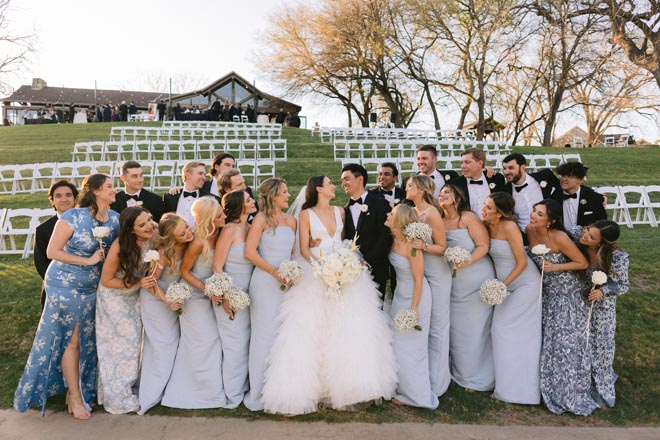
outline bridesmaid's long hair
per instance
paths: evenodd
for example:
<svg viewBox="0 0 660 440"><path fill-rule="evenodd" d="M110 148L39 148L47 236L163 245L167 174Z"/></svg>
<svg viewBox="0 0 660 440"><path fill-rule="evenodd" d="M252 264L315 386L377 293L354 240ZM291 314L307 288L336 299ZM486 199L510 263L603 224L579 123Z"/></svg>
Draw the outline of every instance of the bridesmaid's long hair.
<svg viewBox="0 0 660 440"><path fill-rule="evenodd" d="M87 206L95 219L98 212L98 207L94 193L94 191L99 190L110 177L104 174L93 174L86 177L85 178L82 183L82 189L79 201L79 207L84 208Z"/></svg>
<svg viewBox="0 0 660 440"><path fill-rule="evenodd" d="M514 212L515 201L513 197L509 194L504 192L494 192L496 193L491 193L488 197L492 199L497 211L501 216L501 220L506 220L514 222L517 222L517 218Z"/></svg>
<svg viewBox="0 0 660 440"><path fill-rule="evenodd" d="M313 176L308 179L306 189L306 198L303 204L301 209L303 210L314 207L318 202L318 193L316 188L323 186L323 183L326 176L324 175L317 176Z"/></svg>
<svg viewBox="0 0 660 440"><path fill-rule="evenodd" d="M207 261L210 257L210 246L208 240L208 238L212 236L217 232L214 222L218 207L220 206L214 196L205 196L196 200L191 207L191 211L195 220L194 236L202 241L203 245L202 254Z"/></svg>
<svg viewBox="0 0 660 440"><path fill-rule="evenodd" d="M434 195L436 185L433 179L425 175L418 174L420 175L412 175L409 179L409 181L419 188L423 194L422 199L427 203L431 205L436 208L443 218L444 216L444 212L440 206L438 199Z"/></svg>
<svg viewBox="0 0 660 440"><path fill-rule="evenodd" d="M181 222L185 223L184 219L174 213L166 213L162 216L158 226L158 236L153 247L156 249L163 252L167 261L170 274L174 275L176 272L176 250L175 252L176 241L174 235L175 230Z"/></svg>
<svg viewBox="0 0 660 440"><path fill-rule="evenodd" d="M395 207L394 213L391 222L391 229L400 231L403 235L403 231L408 224L421 221L419 215L416 210L412 207L408 205L404 204L400 204Z"/></svg>
<svg viewBox="0 0 660 440"><path fill-rule="evenodd" d="M584 231L589 228L595 228L599 230L601 235L601 240L597 251L598 265L598 269L608 273L611 267L613 252L619 249L618 245L618 241L620 234L620 227L616 222L609 220L599 220L584 228ZM580 248L584 255L588 258L586 251L586 247L578 243Z"/></svg>
<svg viewBox="0 0 660 440"><path fill-rule="evenodd" d="M566 233L568 233L563 225L563 214L561 205L556 201L552 199L545 199L533 205L533 207L540 205L545 206L548 219L550 223L548 227L549 230L557 230Z"/></svg>
<svg viewBox="0 0 660 440"><path fill-rule="evenodd" d="M260 202L259 200L260 211L264 213L266 223L274 232L277 227L277 223L274 218L275 210L275 205L273 200L281 191L282 187L286 182L285 180L278 178L268 178L259 185L259 192Z"/></svg>
<svg viewBox="0 0 660 440"><path fill-rule="evenodd" d="M135 223L138 217L144 213L150 214L147 210L137 206L125 208L121 213L119 219L119 229L118 236L119 250L118 254L119 262L119 267L124 273L122 280L124 285L128 287L137 283L144 274L144 270L142 254L142 249L138 244L138 240L134 231Z"/></svg>
<svg viewBox="0 0 660 440"><path fill-rule="evenodd" d="M226 215L225 223L230 223L235 222L239 220L244 211L245 201L245 191L236 191L231 193L225 194L222 198L222 206Z"/></svg>

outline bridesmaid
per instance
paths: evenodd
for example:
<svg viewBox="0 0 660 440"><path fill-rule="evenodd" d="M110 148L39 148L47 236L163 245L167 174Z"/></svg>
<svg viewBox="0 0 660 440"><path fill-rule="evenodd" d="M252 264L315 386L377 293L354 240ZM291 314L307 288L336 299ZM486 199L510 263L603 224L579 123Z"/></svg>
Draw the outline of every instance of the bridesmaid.
<svg viewBox="0 0 660 440"><path fill-rule="evenodd" d="M224 226L225 214L214 196L205 196L196 200L191 207L192 214L195 221L194 238L185 251L181 264L181 278L193 288L193 295L182 306L183 311L179 318L181 335L172 374L166 388L161 404L165 406L186 409L219 408L224 406L226 401L222 384L221 366L222 362L221 342L217 330L213 308L210 300L204 293L204 280L212 275L213 254L220 228Z"/></svg>
<svg viewBox="0 0 660 440"><path fill-rule="evenodd" d="M452 282L451 271L444 257L446 246L446 233L442 216L444 214L434 193L435 189L435 182L429 176L419 174L411 176L408 180L406 186L406 198L414 203L415 209L421 220L429 225L432 229L432 240L429 244L418 240L413 241L413 248L424 250L424 276L430 285L432 298L431 320L429 331L429 365L432 388L436 396L441 396L446 392L451 379L449 369L449 346L451 286Z"/></svg>
<svg viewBox="0 0 660 440"><path fill-rule="evenodd" d="M47 255L52 261L46 272L45 285L47 299L28 360L14 396L14 406L17 411L24 412L31 406L38 405L44 416L47 398L64 393L68 385L66 400L69 412L77 419L91 419L91 404L95 397L95 388L97 360L95 326L95 313L96 295L104 252L102 248L110 245L117 234L119 215L108 207L115 201L115 189L111 178L102 174L93 174L83 180L79 208L69 209L57 221L47 249ZM100 226L109 228L109 234L99 242L91 230Z"/></svg>
<svg viewBox="0 0 660 440"><path fill-rule="evenodd" d="M151 288L156 284L156 280L152 275L144 276L148 268L143 261L144 252L150 249L155 226L150 213L141 207L134 206L123 210L119 219L119 235L110 248L104 263L97 295L96 317L98 365L98 403L103 405L105 410L113 415L139 411L138 396L132 391L139 378L139 361L142 330L140 315L139 293L140 287Z"/></svg>
<svg viewBox="0 0 660 440"><path fill-rule="evenodd" d="M616 307L617 297L628 292L629 286L628 274L629 258L627 253L620 250L617 243L620 233L619 224L608 220L600 220L584 228L579 238L579 244L589 263L585 279L589 286L589 300L592 304L590 339L591 368L592 380L591 396L602 407L615 407L615 383L618 377L613 368L613 363L615 351ZM591 277L595 270L599 270L607 274L607 282L598 288L592 290Z"/></svg>
<svg viewBox="0 0 660 440"><path fill-rule="evenodd" d="M450 367L453 380L468 391L489 391L494 389L494 365L490 330L491 326L493 307L480 300L479 290L484 281L496 277L491 260L487 256L489 248L489 238L487 229L477 216L471 210L459 188L447 183L442 189L439 196L440 205L444 212L444 224L447 231L447 247L459 246L471 252L471 262L463 265L457 265L457 274L452 283L450 311Z"/></svg>
<svg viewBox="0 0 660 440"><path fill-rule="evenodd" d="M270 178L261 183L259 188L261 212L255 217L246 239L245 250L245 257L256 266L251 278L249 292L251 299L250 313L251 333L249 352L249 390L244 399L244 404L250 411L261 411L264 407L262 391L268 356L278 328L277 318L282 298L281 285L286 284L277 272L282 261L291 259L295 240L297 224L296 219L282 211L287 208L290 195L285 181L278 178Z"/></svg>
<svg viewBox="0 0 660 440"><path fill-rule="evenodd" d="M580 294L582 289L577 272L587 268L588 262L566 232L562 224L562 209L557 201L546 199L534 205L530 217L530 222L526 228L530 248L542 244L551 250L543 257L533 254L531 256L536 265L545 272L543 278L542 344L540 376L542 400L551 412L558 414L568 411L578 415L590 415L598 406L590 396L591 376L591 369L586 328L588 324L588 309Z"/></svg>
<svg viewBox="0 0 660 440"><path fill-rule="evenodd" d="M225 408L230 409L238 407L248 389L248 356L250 336L250 313L248 308L237 312L231 309L228 302L221 297L213 300L218 300L222 307L214 307L218 331L220 336L223 355L222 368L222 375L226 401ZM225 273L231 276L234 285L248 293L254 265L245 258L245 241L250 226L247 221L249 215L256 212L255 201L247 192L237 191L223 196L222 203L226 216L225 225L216 244L213 266L213 273Z"/></svg>
<svg viewBox="0 0 660 440"><path fill-rule="evenodd" d="M140 289L140 305L144 334L139 393L140 410L137 414L142 415L160 402L172 373L180 337L179 320L176 310L181 308L180 303L169 303L164 295L171 283L180 281L180 265L185 250L194 237L192 231L183 218L173 213L165 213L158 224L158 236L155 241L154 248L159 251L160 259L153 276L158 280L156 289Z"/></svg>
<svg viewBox="0 0 660 440"><path fill-rule="evenodd" d="M424 276L424 259L426 255L421 251L412 256L412 245L402 232L409 223L421 221L415 209L400 203L388 214L385 224L391 229L394 240L389 255L389 260L396 272L397 284L394 294L390 315L394 319L401 310L412 309L415 313L422 330L403 333L394 328L393 347L399 367L398 376L398 385L392 402L397 405L407 405L431 409L436 409L439 404L437 393L433 390L429 370L429 336L431 321L432 293L428 283Z"/></svg>
<svg viewBox="0 0 660 440"><path fill-rule="evenodd" d="M493 395L496 399L510 403L527 404L540 404L540 387L539 369L541 345L541 306L540 295L541 279L538 271L525 252L522 235L513 212L515 202L512 196L503 192L495 192L486 198L482 210L482 218L488 230L490 238L490 255L494 263L497 279L504 282L507 286L509 294L502 303L494 307L491 331L495 369L495 390Z"/></svg>

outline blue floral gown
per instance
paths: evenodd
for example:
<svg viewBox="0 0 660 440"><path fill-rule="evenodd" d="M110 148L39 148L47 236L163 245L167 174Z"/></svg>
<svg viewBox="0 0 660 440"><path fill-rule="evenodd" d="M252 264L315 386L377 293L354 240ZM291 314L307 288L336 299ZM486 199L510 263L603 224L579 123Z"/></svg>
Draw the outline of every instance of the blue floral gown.
<svg viewBox="0 0 660 440"><path fill-rule="evenodd" d="M83 400L88 407L95 397L95 389L97 358L96 348L95 321L96 292L100 278L102 263L91 266L64 263L53 260L47 270L45 278L46 302L28 360L14 396L14 408L22 413L32 406L40 406L43 416L47 398L64 393L66 387L62 372L61 363L62 357L78 322L80 322L79 336L80 358L80 383ZM92 229L100 225L110 228L110 235L102 239L105 249L108 249L118 233L119 216L116 212L109 210L109 221L101 223L95 220L88 208L74 208L65 212L60 219L69 225L73 233L63 250L74 255L89 258L99 247L99 241L92 235Z"/></svg>
<svg viewBox="0 0 660 440"><path fill-rule="evenodd" d="M613 364L615 352L616 310L617 296L627 293L629 286L628 272L629 260L627 253L617 250L612 254L612 264L607 274L608 282L600 287L604 297L593 303L591 319L590 338L589 347L590 345L592 382L591 395L597 403L613 407L615 403L615 383L618 377L613 368ZM586 272L585 282L589 285L585 289L591 290L591 277L596 268L589 267Z"/></svg>
<svg viewBox="0 0 660 440"><path fill-rule="evenodd" d="M553 413L560 414L567 411L579 415L590 415L598 406L590 395L590 358L587 342L588 308L581 295L583 288L576 271L554 271L544 273L543 278L541 371L540 369L541 396L546 406ZM545 259L556 264L562 264L570 261L563 253L552 252L545 255ZM529 255L540 270L542 262L541 257L530 252Z"/></svg>

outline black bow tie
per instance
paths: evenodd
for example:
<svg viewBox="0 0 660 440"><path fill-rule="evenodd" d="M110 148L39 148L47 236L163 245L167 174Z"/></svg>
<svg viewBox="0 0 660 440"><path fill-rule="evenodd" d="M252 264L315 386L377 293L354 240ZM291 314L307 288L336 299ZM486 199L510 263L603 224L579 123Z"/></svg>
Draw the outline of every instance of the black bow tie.
<svg viewBox="0 0 660 440"><path fill-rule="evenodd" d="M137 201L138 199L138 195L136 194L130 194L126 193L126 195L128 199L132 199Z"/></svg>
<svg viewBox="0 0 660 440"><path fill-rule="evenodd" d="M470 180L469 183L471 184L482 185L483 183L483 181L481 180Z"/></svg>
<svg viewBox="0 0 660 440"><path fill-rule="evenodd" d="M435 175L434 174L430 174L432 175L427 176L433 179L435 179Z"/></svg>
<svg viewBox="0 0 660 440"><path fill-rule="evenodd" d="M528 183L524 183L523 185L518 186L514 186L515 191L519 193L520 191L528 186Z"/></svg>
<svg viewBox="0 0 660 440"><path fill-rule="evenodd" d="M568 194L564 193L562 195L562 200L573 199L577 199L577 193L572 194Z"/></svg>
<svg viewBox="0 0 660 440"><path fill-rule="evenodd" d="M357 203L358 204L362 204L362 199L360 198L356 200L351 199L349 202L349 206L351 206Z"/></svg>
<svg viewBox="0 0 660 440"><path fill-rule="evenodd" d="M183 198L190 197L196 198L197 196L197 192L195 191L191 192L183 191Z"/></svg>
<svg viewBox="0 0 660 440"><path fill-rule="evenodd" d="M384 194L392 196L394 192L393 190L386 190L381 188L381 193Z"/></svg>

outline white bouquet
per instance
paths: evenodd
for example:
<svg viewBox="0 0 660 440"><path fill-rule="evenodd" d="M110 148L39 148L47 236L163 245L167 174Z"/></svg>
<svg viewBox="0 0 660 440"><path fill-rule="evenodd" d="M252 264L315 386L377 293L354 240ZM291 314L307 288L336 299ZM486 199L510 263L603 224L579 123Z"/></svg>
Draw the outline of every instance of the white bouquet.
<svg viewBox="0 0 660 440"><path fill-rule="evenodd" d="M290 260L284 260L280 265L278 269L279 276L286 281L292 285L297 284L301 280L303 275L302 266L297 262ZM285 284L280 285L280 290L284 291L287 287Z"/></svg>
<svg viewBox="0 0 660 440"><path fill-rule="evenodd" d="M471 255L469 251L463 248L457 246L446 248L445 255L446 260L453 264L452 273L452 278L456 278L456 264L462 264L471 262Z"/></svg>
<svg viewBox="0 0 660 440"><path fill-rule="evenodd" d="M410 332L414 330L420 331L423 329L418 324L418 318L417 314L411 309L405 309L398 312L394 320L395 326L398 331L402 333Z"/></svg>
<svg viewBox="0 0 660 440"><path fill-rule="evenodd" d="M537 255L543 256L552 250L549 248L544 244L537 244L539 245L535 245L532 249L532 254L533 252L536 256Z"/></svg>
<svg viewBox="0 0 660 440"><path fill-rule="evenodd" d="M607 282L607 275L605 272L601 271L594 271L591 278L592 283L595 289L601 286Z"/></svg>
<svg viewBox="0 0 660 440"><path fill-rule="evenodd" d="M154 276L156 268L161 267L159 262L160 256L159 252L156 250L149 250L144 253L143 259L144 263L149 264L149 269L147 273L148 276ZM151 290L156 294L156 289L154 286Z"/></svg>
<svg viewBox="0 0 660 440"><path fill-rule="evenodd" d="M408 240L411 241L415 239L419 239L425 242L429 241L432 236L432 231L431 227L427 224L422 222L412 222L407 225L404 229L403 233ZM413 248L411 252L411 256L416 256L417 249Z"/></svg>
<svg viewBox="0 0 660 440"><path fill-rule="evenodd" d="M502 303L508 294L507 287L502 281L495 279L489 279L484 282L480 288L480 297L482 301L490 305L497 305Z"/></svg>
<svg viewBox="0 0 660 440"><path fill-rule="evenodd" d="M188 299L192 296L192 291L191 287L187 284L182 282L172 282L169 286L166 292L166 298L168 302L182 304ZM180 316L183 312L183 309L181 307L177 312Z"/></svg>
<svg viewBox="0 0 660 440"><path fill-rule="evenodd" d="M312 261L312 270L314 275L323 279L328 286L327 293L330 297L337 298L341 292L341 287L355 280L366 268L366 267L353 249L356 248L353 242L345 240L341 248L334 252L328 255L319 257L319 259Z"/></svg>
<svg viewBox="0 0 660 440"><path fill-rule="evenodd" d="M226 300L233 311L237 312L246 308L250 305L250 298L248 294L237 286L232 286L229 290L224 293L225 302ZM230 319L233 320L234 319L234 315L231 315Z"/></svg>
<svg viewBox="0 0 660 440"><path fill-rule="evenodd" d="M204 294L210 298L213 296L224 296L233 286L233 281L231 277L225 273L215 273L205 280L205 289ZM220 302L215 305L220 306Z"/></svg>
<svg viewBox="0 0 660 440"><path fill-rule="evenodd" d="M101 250L103 255L105 256L105 250L104 252L105 244L102 239L108 237L110 234L110 228L105 226L97 226L92 229L92 233L99 243L100 249Z"/></svg>

